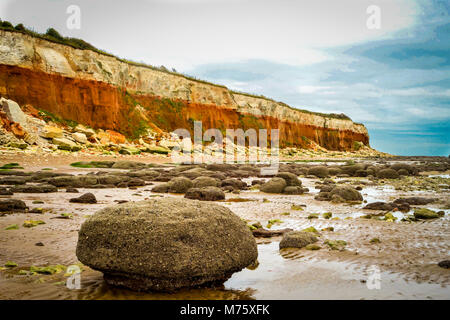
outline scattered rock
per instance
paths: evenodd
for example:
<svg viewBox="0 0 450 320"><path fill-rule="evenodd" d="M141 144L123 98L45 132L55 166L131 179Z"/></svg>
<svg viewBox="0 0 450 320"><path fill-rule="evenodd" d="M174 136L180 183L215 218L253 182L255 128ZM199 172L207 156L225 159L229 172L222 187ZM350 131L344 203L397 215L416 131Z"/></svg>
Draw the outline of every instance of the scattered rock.
<svg viewBox="0 0 450 320"><path fill-rule="evenodd" d="M432 210L424 208L418 208L414 210L414 217L417 219L432 219L439 218L440 216L438 213Z"/></svg>
<svg viewBox="0 0 450 320"><path fill-rule="evenodd" d="M171 179L168 184L169 185L169 189L168 191L172 193L184 193L193 186L192 181L189 179L185 177L178 177Z"/></svg>
<svg viewBox="0 0 450 320"><path fill-rule="evenodd" d="M310 244L317 242L319 240L310 232L297 231L293 231L284 234L282 239L279 245L280 249L292 247L293 248L302 248Z"/></svg>
<svg viewBox="0 0 450 320"><path fill-rule="evenodd" d="M438 264L438 266L442 268L449 269L450 267L450 260L442 260L444 261L440 261Z"/></svg>
<svg viewBox="0 0 450 320"><path fill-rule="evenodd" d="M212 186L208 186L210 187L196 188L191 188L186 192L185 197L185 198L205 201L213 201L224 200L225 198L225 194L220 188Z"/></svg>
<svg viewBox="0 0 450 320"><path fill-rule="evenodd" d="M221 181L217 179L209 177L203 176L201 176L196 178L192 181L194 189L195 188L199 188L212 186L213 187L220 187L221 185Z"/></svg>
<svg viewBox="0 0 450 320"><path fill-rule="evenodd" d="M287 185L286 181L282 178L276 177L274 177L267 182L260 186L260 191L267 193L282 193L284 189Z"/></svg>
<svg viewBox="0 0 450 320"><path fill-rule="evenodd" d="M379 171L378 170L377 176L378 178L385 179L395 179L399 178L399 174L395 170L391 169L383 169Z"/></svg>
<svg viewBox="0 0 450 320"><path fill-rule="evenodd" d="M46 125L45 125L42 130L41 135L40 133L41 137L42 137L50 139L57 138L62 138L63 136L63 130L60 128L54 126Z"/></svg>
<svg viewBox="0 0 450 320"><path fill-rule="evenodd" d="M72 137L76 142L84 144L88 143L88 140L85 134L84 133L76 132L72 134Z"/></svg>
<svg viewBox="0 0 450 320"><path fill-rule="evenodd" d="M17 211L24 211L29 208L24 204L26 203L21 200L15 199L7 199L3 200L0 200L0 212Z"/></svg>
<svg viewBox="0 0 450 320"><path fill-rule="evenodd" d="M92 204L97 203L97 201L95 195L91 193L86 193L76 198L71 198L69 201L73 203L85 203Z"/></svg>

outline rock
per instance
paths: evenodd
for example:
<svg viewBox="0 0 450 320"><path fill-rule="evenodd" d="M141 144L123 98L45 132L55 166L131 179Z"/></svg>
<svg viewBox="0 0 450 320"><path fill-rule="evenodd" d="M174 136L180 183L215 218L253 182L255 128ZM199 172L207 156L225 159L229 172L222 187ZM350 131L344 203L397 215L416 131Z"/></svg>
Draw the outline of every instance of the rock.
<svg viewBox="0 0 450 320"><path fill-rule="evenodd" d="M61 176L49 178L45 180L48 183L53 185L57 187L67 187L80 188L85 187L89 188L99 183L99 178L93 175L79 175L77 176Z"/></svg>
<svg viewBox="0 0 450 320"><path fill-rule="evenodd" d="M315 244L310 244L306 245L305 249L308 250L319 250L322 248L319 245Z"/></svg>
<svg viewBox="0 0 450 320"><path fill-rule="evenodd" d="M411 205L424 205L435 202L436 200L437 199L433 198L415 197L410 197L406 198L401 198L394 200L394 203L398 204L405 203Z"/></svg>
<svg viewBox="0 0 450 320"><path fill-rule="evenodd" d="M372 210L380 210L389 211L393 210L396 206L395 204L382 202L378 201L380 202L375 202L367 204L363 209Z"/></svg>
<svg viewBox="0 0 450 320"><path fill-rule="evenodd" d="M261 227L253 230L252 231L254 237L260 237L267 238L271 237L278 236L285 234L285 233L293 231L293 229L287 228L283 229L271 230L265 229Z"/></svg>
<svg viewBox="0 0 450 320"><path fill-rule="evenodd" d="M90 137L94 135L95 135L95 131L93 129L85 127L84 125L80 124L78 124L75 128L74 130L79 133L81 133L85 135L85 137L89 138Z"/></svg>
<svg viewBox="0 0 450 320"><path fill-rule="evenodd" d="M190 188L186 193L184 198L191 199L207 201L213 201L224 200L225 198L225 194L220 188L212 186L207 186L209 187L195 188Z"/></svg>
<svg viewBox="0 0 450 320"><path fill-rule="evenodd" d="M13 195L13 192L10 190L3 187L0 187L0 195Z"/></svg>
<svg viewBox="0 0 450 320"><path fill-rule="evenodd" d="M231 186L233 189L244 190L248 188L247 183L244 182L238 179L233 178L222 180L221 187Z"/></svg>
<svg viewBox="0 0 450 320"><path fill-rule="evenodd" d="M18 123L12 123L10 127L11 127L11 131L16 137L20 139L24 139L27 135L27 133L22 126Z"/></svg>
<svg viewBox="0 0 450 320"><path fill-rule="evenodd" d="M70 188L66 188L66 192L69 193L79 193L79 191L75 188L74 188L68 187Z"/></svg>
<svg viewBox="0 0 450 320"><path fill-rule="evenodd" d="M43 128L41 134L40 132L40 136L46 138L50 139L57 138L62 138L63 136L63 130L60 128L54 126L46 125Z"/></svg>
<svg viewBox="0 0 450 320"><path fill-rule="evenodd" d="M276 177L271 179L267 182L260 186L260 191L268 193L282 193L287 184L285 180L282 178Z"/></svg>
<svg viewBox="0 0 450 320"><path fill-rule="evenodd" d="M378 170L377 176L378 178L385 179L395 179L399 178L399 174L395 170L391 169L383 169L379 171Z"/></svg>
<svg viewBox="0 0 450 320"><path fill-rule="evenodd" d="M16 102L8 99L0 98L0 102L2 109L6 114L9 120L15 122L19 124L23 127L24 126L26 126L26 117L24 113Z"/></svg>
<svg viewBox="0 0 450 320"><path fill-rule="evenodd" d="M120 154L129 155L136 155L141 153L141 150L135 147L129 146L125 147L122 147L119 151Z"/></svg>
<svg viewBox="0 0 450 320"><path fill-rule="evenodd" d="M52 141L53 144L57 145L59 149L64 150L73 151L77 151L81 149L81 147L79 146L74 142L68 139L64 138L53 138Z"/></svg>
<svg viewBox="0 0 450 320"><path fill-rule="evenodd" d="M209 177L203 176L201 176L196 178L192 181L194 189L195 188L199 188L212 186L213 187L220 187L221 185L221 181L217 179Z"/></svg>
<svg viewBox="0 0 450 320"><path fill-rule="evenodd" d="M432 219L439 218L440 216L438 213L432 210L424 208L418 208L414 210L414 217L417 219Z"/></svg>
<svg viewBox="0 0 450 320"><path fill-rule="evenodd" d="M118 169L133 169L144 168L146 167L145 163L138 162L132 161L118 161L114 163L111 168Z"/></svg>
<svg viewBox="0 0 450 320"><path fill-rule="evenodd" d="M149 146L143 150L141 151L155 154L163 154L168 155L166 154L170 153L170 149L160 146Z"/></svg>
<svg viewBox="0 0 450 320"><path fill-rule="evenodd" d="M24 204L26 203L21 200L15 199L7 199L3 200L0 200L0 212L17 211L24 211L29 208Z"/></svg>
<svg viewBox="0 0 450 320"><path fill-rule="evenodd" d="M333 197L333 195L337 195L344 199L346 201L362 201L363 199L362 195L355 189L351 187L347 186L335 186L330 193L331 197Z"/></svg>
<svg viewBox="0 0 450 320"><path fill-rule="evenodd" d="M157 185L151 189L152 192L159 193L167 193L169 190L169 184L167 183L163 183L158 185Z"/></svg>
<svg viewBox="0 0 450 320"><path fill-rule="evenodd" d="M307 188L302 188L303 187L297 186L288 186L284 188L283 192L284 194L297 195L303 194L305 191L305 189L307 190Z"/></svg>
<svg viewBox="0 0 450 320"><path fill-rule="evenodd" d="M96 197L91 193L86 193L76 198L71 198L69 201L73 203L85 203L92 204L97 203Z"/></svg>
<svg viewBox="0 0 450 320"><path fill-rule="evenodd" d="M11 188L11 191L15 193L51 193L58 192L58 188L53 185L49 184L38 184L36 185L18 185L14 187Z"/></svg>
<svg viewBox="0 0 450 320"><path fill-rule="evenodd" d="M193 287L226 281L234 273L253 263L257 258L257 249L255 240L244 222L227 208L211 203L170 197L117 205L102 209L89 218L81 227L76 252L78 258L82 263L102 272L107 283L127 287L134 290L171 291L184 287ZM117 250L117 248L126 248L126 250Z"/></svg>
<svg viewBox="0 0 450 320"><path fill-rule="evenodd" d="M282 239L279 245L280 249L285 248L302 248L308 245L314 243L318 241L317 237L312 233L310 232L297 231L293 231L284 234Z"/></svg>
<svg viewBox="0 0 450 320"><path fill-rule="evenodd" d="M76 132L72 134L72 138L77 142L84 144L88 143L88 140L85 134L84 133Z"/></svg>
<svg viewBox="0 0 450 320"><path fill-rule="evenodd" d="M192 181L189 179L185 177L175 177L168 182L169 186L169 192L174 193L184 193L193 186Z"/></svg>
<svg viewBox="0 0 450 320"><path fill-rule="evenodd" d="M106 130L107 135L108 133L109 142L116 144L123 144L127 141L126 140L125 136L115 131L111 130Z"/></svg>
<svg viewBox="0 0 450 320"><path fill-rule="evenodd" d="M328 176L329 174L328 168L324 166L314 166L310 168L309 167L307 174L309 175L313 175L320 178L324 178Z"/></svg>
<svg viewBox="0 0 450 320"><path fill-rule="evenodd" d="M325 239L324 244L328 245L331 250L337 250L342 251L344 250L346 245L347 245L347 242L343 240L326 240Z"/></svg>
<svg viewBox="0 0 450 320"><path fill-rule="evenodd" d="M283 178L286 182L287 186L301 186L302 184L302 183L295 174L288 172L281 172L277 174L276 177Z"/></svg>
<svg viewBox="0 0 450 320"><path fill-rule="evenodd" d="M438 266L442 268L449 269L450 267L450 260L442 260L444 261L440 261L438 264Z"/></svg>
<svg viewBox="0 0 450 320"><path fill-rule="evenodd" d="M144 180L138 178L134 178L132 179L127 182L127 186L130 187L145 186L146 184Z"/></svg>
<svg viewBox="0 0 450 320"><path fill-rule="evenodd" d="M0 185L22 185L26 183L26 182L30 179L26 177L14 176L8 176L0 178Z"/></svg>

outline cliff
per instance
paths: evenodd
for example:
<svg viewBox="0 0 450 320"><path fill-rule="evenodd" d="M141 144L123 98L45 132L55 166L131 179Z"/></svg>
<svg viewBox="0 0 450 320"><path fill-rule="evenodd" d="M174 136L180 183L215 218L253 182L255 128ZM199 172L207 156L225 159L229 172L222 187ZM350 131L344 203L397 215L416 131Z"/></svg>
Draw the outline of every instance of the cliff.
<svg viewBox="0 0 450 320"><path fill-rule="evenodd" d="M194 120L203 121L203 129L214 128L224 130L228 128L253 128L280 129L280 146L307 147L310 139L328 150L353 150L356 140L369 145L369 137L365 127L341 116L319 114L295 109L270 99L234 92L223 86L213 84L157 69L123 61L115 57L90 50L82 50L22 33L0 30L0 96L17 101L21 105L30 104L37 108L56 114L65 119L69 119L92 127L118 131L132 138L136 138L148 128L170 132L178 128L192 129Z"/></svg>

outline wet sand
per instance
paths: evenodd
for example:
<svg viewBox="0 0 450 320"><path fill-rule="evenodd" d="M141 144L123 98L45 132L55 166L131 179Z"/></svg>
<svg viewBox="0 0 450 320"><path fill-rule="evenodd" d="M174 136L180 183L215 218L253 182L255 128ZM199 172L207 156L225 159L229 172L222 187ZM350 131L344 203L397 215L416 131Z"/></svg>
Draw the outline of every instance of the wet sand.
<svg viewBox="0 0 450 320"><path fill-rule="evenodd" d="M225 201L216 202L226 206L249 223L260 221L264 227L270 218L284 221L271 229L291 228L298 231L313 225L317 230L333 226L334 231L320 231L319 244L322 250L288 249L279 250L278 245L281 237L258 239L259 265L255 270L246 269L234 274L221 288L204 288L185 290L170 294L156 293L138 293L124 289L111 287L104 283L101 273L84 266L81 275L81 290L68 289L65 284L66 278L63 273L51 275L18 275L19 270L32 266L41 266L61 264L66 266L78 263L75 252L79 228L87 216L117 200L139 201L154 196L179 197L183 195L151 193L152 185L133 189L79 189L79 194L67 193L61 188L58 193L40 194L17 194L0 198L11 197L25 201L30 208L41 208L50 210L42 214L14 213L0 217L0 266L7 261L15 261L19 267L0 271L0 299L450 299L450 270L441 268L436 263L450 258L450 210L445 209L445 216L431 221L407 222L389 222L364 219L358 217L375 211L363 210L361 204L349 205L313 200L318 190L313 187L321 179L301 178L303 185L310 189L309 193L302 195L280 195L268 194L253 190L243 191L239 194L227 194L225 198L244 198L252 201L241 202ZM362 195L367 202L380 201L389 201L402 196L438 197L440 201L422 207L443 210L445 201L449 200L448 192L410 191L398 191L387 185L363 185ZM73 168L68 165L73 159L69 158L47 163L2 158L2 163L18 162L28 170L36 170L47 167L53 168L57 172L84 173L103 170ZM374 265L380 269L381 288L369 290L367 286L369 268ZM69 199L80 195L85 192L93 192L97 198L98 204L83 204L69 203ZM347 241L346 251L331 250L323 243L325 239L338 239ZM326 219L306 219L310 213L332 212L340 220ZM30 220L44 220L45 224L30 228L22 228L22 222ZM73 213L73 219L55 219L62 213ZM19 230L4 230L8 225L19 224ZM295 205L306 205L303 211L291 209ZM381 243L371 243L370 238L380 238ZM353 181L367 181L363 178L344 178ZM32 204L33 200L42 200L45 204ZM40 241L45 246L35 246Z"/></svg>

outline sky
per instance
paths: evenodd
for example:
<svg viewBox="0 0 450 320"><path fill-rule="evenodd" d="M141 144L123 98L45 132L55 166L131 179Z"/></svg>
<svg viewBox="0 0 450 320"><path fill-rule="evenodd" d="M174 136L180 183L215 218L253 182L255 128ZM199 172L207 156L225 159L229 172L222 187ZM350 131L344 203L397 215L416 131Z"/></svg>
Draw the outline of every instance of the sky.
<svg viewBox="0 0 450 320"><path fill-rule="evenodd" d="M53 27L65 36L82 38L97 47L120 57L157 66L162 65L199 78L221 84L235 90L264 95L298 108L327 113L344 113L368 128L371 146L381 151L399 155L437 155L448 156L450 152L450 34L449 1L399 0L318 0L312 1L290 0L12 0L0 0L0 19L22 24L40 32L45 32L48 27ZM80 29L69 29L66 22L71 15L66 10L72 4L80 8ZM368 21L379 21L379 28L368 28ZM379 8L379 16L373 16L372 6Z"/></svg>

